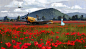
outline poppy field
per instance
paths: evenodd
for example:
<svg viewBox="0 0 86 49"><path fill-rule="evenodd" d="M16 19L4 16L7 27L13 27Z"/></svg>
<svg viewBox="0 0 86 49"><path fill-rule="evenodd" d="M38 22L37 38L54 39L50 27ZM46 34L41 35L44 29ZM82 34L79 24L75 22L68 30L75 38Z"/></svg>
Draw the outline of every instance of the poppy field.
<svg viewBox="0 0 86 49"><path fill-rule="evenodd" d="M84 22L80 23L76 23L74 24L69 22L65 23L67 22L64 23L67 25L61 26L60 23L54 22L54 24L50 24L38 25L26 25L26 23L22 22L15 23L13 22L0 22L0 48L3 49L86 49L86 23Z"/></svg>

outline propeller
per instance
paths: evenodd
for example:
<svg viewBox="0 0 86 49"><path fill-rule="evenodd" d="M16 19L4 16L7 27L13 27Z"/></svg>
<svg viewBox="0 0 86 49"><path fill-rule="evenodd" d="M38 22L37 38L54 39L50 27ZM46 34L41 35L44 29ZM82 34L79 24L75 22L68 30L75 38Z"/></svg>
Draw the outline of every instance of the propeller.
<svg viewBox="0 0 86 49"><path fill-rule="evenodd" d="M21 18L23 19L27 19L25 20L27 21L29 13L28 13L25 18Z"/></svg>

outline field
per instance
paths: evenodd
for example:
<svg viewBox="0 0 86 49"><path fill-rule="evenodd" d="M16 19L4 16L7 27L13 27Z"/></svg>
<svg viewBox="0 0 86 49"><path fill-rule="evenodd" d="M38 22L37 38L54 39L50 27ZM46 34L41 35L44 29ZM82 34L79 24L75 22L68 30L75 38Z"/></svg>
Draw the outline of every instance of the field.
<svg viewBox="0 0 86 49"><path fill-rule="evenodd" d="M1 49L86 49L86 41L85 43L86 39L86 21L62 21L66 24L65 26L61 26L60 23L60 21L54 21L54 24L50 24L38 25L30 25L25 22L0 22L0 45Z"/></svg>

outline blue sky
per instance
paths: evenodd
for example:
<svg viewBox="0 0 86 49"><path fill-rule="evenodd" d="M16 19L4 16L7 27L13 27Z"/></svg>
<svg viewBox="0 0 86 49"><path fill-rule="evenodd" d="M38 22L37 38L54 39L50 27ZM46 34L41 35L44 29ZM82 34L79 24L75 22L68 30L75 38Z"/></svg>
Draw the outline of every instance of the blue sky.
<svg viewBox="0 0 86 49"><path fill-rule="evenodd" d="M70 13L77 12L86 13L85 10L86 12L86 0L0 0L0 17L2 17L6 15L12 17L17 17L18 15L22 15L21 16L26 14L26 13L30 12L30 13L35 11L47 8L54 8L62 12L63 13ZM22 8L16 8L19 6L24 7Z"/></svg>

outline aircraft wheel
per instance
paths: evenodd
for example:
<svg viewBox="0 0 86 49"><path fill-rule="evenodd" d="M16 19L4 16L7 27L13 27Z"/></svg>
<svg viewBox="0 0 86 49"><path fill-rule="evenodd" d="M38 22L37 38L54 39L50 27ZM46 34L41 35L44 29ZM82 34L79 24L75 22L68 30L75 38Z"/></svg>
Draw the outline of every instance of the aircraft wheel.
<svg viewBox="0 0 86 49"><path fill-rule="evenodd" d="M38 23L33 23L31 24L36 25Z"/></svg>
<svg viewBox="0 0 86 49"><path fill-rule="evenodd" d="M28 25L28 22L27 23Z"/></svg>

